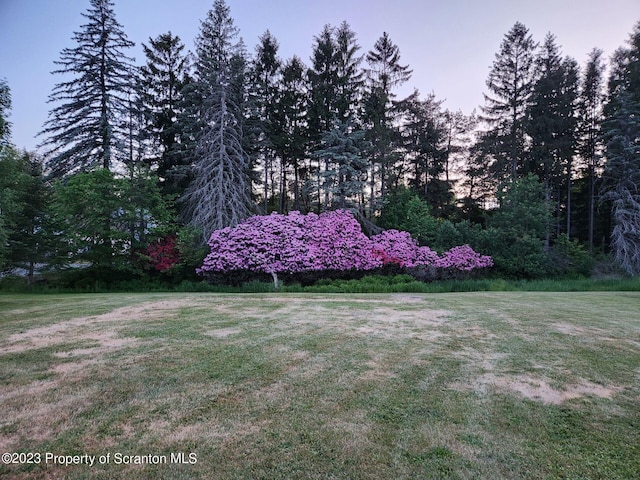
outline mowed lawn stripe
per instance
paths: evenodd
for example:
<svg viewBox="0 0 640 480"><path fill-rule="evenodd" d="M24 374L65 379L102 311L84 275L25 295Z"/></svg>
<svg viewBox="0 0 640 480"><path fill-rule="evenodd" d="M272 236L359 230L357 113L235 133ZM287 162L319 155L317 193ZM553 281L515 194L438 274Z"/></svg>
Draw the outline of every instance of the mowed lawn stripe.
<svg viewBox="0 0 640 480"><path fill-rule="evenodd" d="M190 294L0 295L0 451L5 452L52 452L58 455L111 455L105 464L65 466L41 463L0 465L0 475L10 478L447 478L633 478L640 469L640 340L639 293L629 292L547 293L528 292L342 295L296 294ZM115 463L115 453L145 464ZM197 462L176 462L192 453ZM154 465L153 458L170 460Z"/></svg>

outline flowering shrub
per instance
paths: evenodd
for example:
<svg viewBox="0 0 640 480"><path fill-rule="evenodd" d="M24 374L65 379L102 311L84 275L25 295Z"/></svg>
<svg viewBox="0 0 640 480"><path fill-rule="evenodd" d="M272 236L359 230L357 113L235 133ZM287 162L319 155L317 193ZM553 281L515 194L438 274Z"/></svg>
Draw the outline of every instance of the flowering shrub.
<svg viewBox="0 0 640 480"><path fill-rule="evenodd" d="M306 215L305 230L301 240L309 247L309 255L308 262L298 271L313 270L367 270L378 267L382 264L378 259L372 256L371 242L362 231L360 225L350 212L342 210L338 210L317 215L312 213ZM298 211L294 213L300 215Z"/></svg>
<svg viewBox="0 0 640 480"><path fill-rule="evenodd" d="M420 265L434 265L438 259L438 255L428 247L419 247L416 242L408 232L390 229L372 237L371 241L373 244L373 254L382 260L383 264L394 263L404 267L412 267Z"/></svg>
<svg viewBox="0 0 640 480"><path fill-rule="evenodd" d="M491 256L484 256L477 253L468 245L463 245L461 246L454 247L441 255L434 263L436 267L448 269L454 269L464 271L470 271L479 268L487 268L493 266L493 262Z"/></svg>
<svg viewBox="0 0 640 480"><path fill-rule="evenodd" d="M149 260L150 265L157 271L165 271L170 269L174 266L179 263L180 259L179 251L177 247L175 235L170 235L161 239L157 242L148 246L145 253Z"/></svg>
<svg viewBox="0 0 640 480"><path fill-rule="evenodd" d="M276 288L278 284L277 274L327 270L369 270L390 264L406 267L426 266L465 271L492 266L491 258L477 254L467 245L451 249L441 257L429 248L419 246L407 231L388 230L369 239L364 235L359 224L350 212L339 210L318 215L311 213L306 216L294 211L286 215L274 213L267 216L253 216L237 226L224 228L213 232L208 243L211 251L197 272L203 274L210 272L228 272L236 270L248 270L272 274Z"/></svg>

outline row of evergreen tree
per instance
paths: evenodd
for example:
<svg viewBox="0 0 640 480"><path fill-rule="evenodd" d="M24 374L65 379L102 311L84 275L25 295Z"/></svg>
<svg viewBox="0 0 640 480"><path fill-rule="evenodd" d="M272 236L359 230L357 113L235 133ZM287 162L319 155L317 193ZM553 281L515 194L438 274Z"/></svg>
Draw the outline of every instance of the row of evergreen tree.
<svg viewBox="0 0 640 480"><path fill-rule="evenodd" d="M487 78L487 93L479 114L448 111L434 95L397 97L398 89L411 78L411 69L401 61L400 50L385 32L368 52L363 52L350 25L327 26L314 38L309 66L296 56L283 60L278 56L278 41L268 30L260 38L253 54L248 53L224 0L215 0L195 40L195 52L186 52L181 39L169 32L142 44L147 63L139 68L127 54L133 45L116 19L111 0L92 0L82 29L74 35L75 46L62 50L56 73L64 78L51 93L52 110L42 132L44 158L43 185L57 179L52 194L58 221L55 231L81 230L65 236L66 259L93 252L89 261L112 260L115 251L131 253L153 237L189 224L203 242L213 230L233 225L254 213L351 209L371 228L399 226L407 217L393 219L394 202L406 201L405 188L423 204L422 217L434 216L458 225L463 221L486 224L491 211L507 208L504 194L534 177L541 192L535 206L545 213L540 235L545 252L562 237L580 239L591 250L608 247L610 232L614 251L627 272L640 272L640 60L640 23L636 27L627 45L612 56L608 81L602 51L594 49L583 69L573 58L563 57L554 35L548 34L540 46L519 22L505 36ZM22 158L35 178L39 162L27 153ZM84 195L94 198L90 208L78 201Z"/></svg>

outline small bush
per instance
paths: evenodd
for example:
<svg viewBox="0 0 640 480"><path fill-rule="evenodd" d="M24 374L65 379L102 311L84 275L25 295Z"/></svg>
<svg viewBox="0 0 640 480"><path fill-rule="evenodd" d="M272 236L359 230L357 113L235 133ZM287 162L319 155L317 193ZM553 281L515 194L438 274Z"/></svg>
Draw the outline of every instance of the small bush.
<svg viewBox="0 0 640 480"><path fill-rule="evenodd" d="M581 244L576 240L570 240L567 235L560 235L556 240L547 255L548 265L548 275L564 277L578 277L591 275L594 265L594 260Z"/></svg>

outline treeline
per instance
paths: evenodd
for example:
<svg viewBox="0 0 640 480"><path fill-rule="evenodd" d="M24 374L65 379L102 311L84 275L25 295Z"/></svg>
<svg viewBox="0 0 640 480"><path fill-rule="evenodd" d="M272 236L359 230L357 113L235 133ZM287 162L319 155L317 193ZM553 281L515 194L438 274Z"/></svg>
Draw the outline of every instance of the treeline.
<svg viewBox="0 0 640 480"><path fill-rule="evenodd" d="M4 270L21 267L32 273L37 265L89 265L111 277L158 270L177 279L191 276L204 255L203 244L214 230L234 225L254 214L352 210L370 235L385 227L409 231L421 243L441 251L466 242L479 252L493 256L497 273L521 277L589 273L593 255L611 250L624 270L637 275L640 266L640 24L611 59L607 79L602 51L593 49L585 66L563 55L552 33L539 44L519 22L505 35L487 78L484 106L470 114L448 111L434 95L422 96L417 90L403 99L396 93L411 77L411 67L402 62L400 50L386 32L365 52L348 23L326 27L314 37L309 65L298 57L280 59L277 39L267 30L251 54L243 43L225 0L215 0L195 40L195 52L186 52L182 40L168 31L143 45L145 64L137 67L126 54L133 45L116 19L111 0L92 0L82 30L74 34L75 46L63 49L55 73L64 76L51 93L52 110L41 134L41 153L20 152L10 143L10 127L5 120L11 105L9 85L0 83L0 202L0 257ZM161 258L163 250L173 261Z"/></svg>

